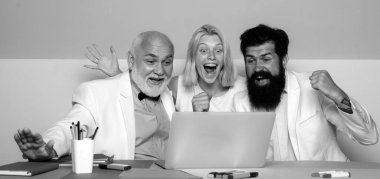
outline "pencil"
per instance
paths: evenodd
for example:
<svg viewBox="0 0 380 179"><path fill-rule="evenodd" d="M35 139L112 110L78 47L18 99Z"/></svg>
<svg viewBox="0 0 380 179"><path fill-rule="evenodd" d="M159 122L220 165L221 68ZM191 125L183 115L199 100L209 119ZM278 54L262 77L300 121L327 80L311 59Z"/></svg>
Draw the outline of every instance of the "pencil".
<svg viewBox="0 0 380 179"><path fill-rule="evenodd" d="M80 132L80 136L81 138L79 139L83 140L83 129L81 129Z"/></svg>
<svg viewBox="0 0 380 179"><path fill-rule="evenodd" d="M73 123L73 127L72 125L74 133L74 140L79 140L77 139L78 133L77 129L76 124Z"/></svg>
<svg viewBox="0 0 380 179"><path fill-rule="evenodd" d="M70 126L70 129L73 139L75 138L74 129L73 131L73 126Z"/></svg>
<svg viewBox="0 0 380 179"><path fill-rule="evenodd" d="M97 133L99 127L96 127L94 134L90 137L93 141Z"/></svg>
<svg viewBox="0 0 380 179"><path fill-rule="evenodd" d="M78 136L78 140L81 140L81 132L80 125L80 121L78 121L77 124Z"/></svg>

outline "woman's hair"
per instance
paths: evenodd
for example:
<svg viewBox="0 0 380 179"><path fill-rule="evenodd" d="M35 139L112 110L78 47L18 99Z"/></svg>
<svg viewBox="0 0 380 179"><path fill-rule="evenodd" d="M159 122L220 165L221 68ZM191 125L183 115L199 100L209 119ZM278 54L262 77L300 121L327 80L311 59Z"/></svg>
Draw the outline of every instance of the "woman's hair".
<svg viewBox="0 0 380 179"><path fill-rule="evenodd" d="M190 88L193 86L198 85L198 76L195 65L196 57L196 53L197 53L200 41L201 38L206 35L217 35L221 41L223 46L223 66L218 77L220 84L224 87L228 87L233 86L236 79L237 75L236 69L231 58L230 48L228 43L219 29L214 26L206 24L201 27L195 31L189 43L187 53L186 61L185 65L183 82L186 88Z"/></svg>

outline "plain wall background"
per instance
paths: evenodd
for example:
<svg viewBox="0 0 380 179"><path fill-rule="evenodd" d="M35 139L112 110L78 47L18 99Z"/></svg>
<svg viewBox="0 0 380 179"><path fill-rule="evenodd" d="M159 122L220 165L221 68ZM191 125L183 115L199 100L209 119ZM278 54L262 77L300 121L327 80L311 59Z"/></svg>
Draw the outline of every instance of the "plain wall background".
<svg viewBox="0 0 380 179"><path fill-rule="evenodd" d="M328 69L337 83L349 94L366 106L380 126L380 113L378 106L380 88L377 78L380 74L380 47L379 43L380 21L379 1L373 0L250 0L225 1L217 0L138 0L132 1L110 0L67 0L63 1L53 0L1 0L0 5L0 140L2 145L0 152L0 164L21 160L21 155L13 139L13 135L17 128L29 127L36 131L43 132L56 121L61 120L71 107L71 93L80 82L105 77L98 72L84 69L82 64L90 64L83 57L86 46L94 42L99 44L106 52L111 44L115 47L120 58L124 58L132 40L138 33L148 30L156 30L166 33L172 40L176 49L175 59L184 59L188 42L194 30L207 23L215 25L223 31L231 46L234 59L241 59L239 48L239 36L246 29L263 23L284 29L290 37L290 45L289 52L290 58L300 60L291 60L289 66L299 71L310 71L318 69ZM341 136L339 140L346 153L352 160L380 162L380 144L367 147L357 145ZM241 60L235 60L241 67ZM177 74L181 70L177 66Z"/></svg>
<svg viewBox="0 0 380 179"><path fill-rule="evenodd" d="M260 23L264 23L277 27L284 28L291 38L290 49L290 57L298 59L322 59L326 58L377 59L380 55L380 48L378 44L380 40L379 1L374 0L235 0L130 0L32 0L0 0L0 59L78 59L83 58L84 47L95 42L107 47L113 44L121 57L125 57L126 52L133 38L140 32L154 29L166 33L172 40L176 48L176 58L184 60L188 42L193 32L202 25L207 23L215 25L222 30L231 44L233 58L241 58L239 50L239 36L243 31Z"/></svg>

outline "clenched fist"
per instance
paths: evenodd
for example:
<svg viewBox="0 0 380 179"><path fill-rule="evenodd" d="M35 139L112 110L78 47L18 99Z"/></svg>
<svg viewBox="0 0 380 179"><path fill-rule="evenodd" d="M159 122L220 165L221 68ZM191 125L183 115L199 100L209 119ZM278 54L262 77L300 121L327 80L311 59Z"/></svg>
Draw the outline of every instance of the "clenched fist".
<svg viewBox="0 0 380 179"><path fill-rule="evenodd" d="M309 77L311 85L313 89L321 91L324 95L332 100L337 104L341 103L343 99L347 96L344 92L343 90L342 90L335 84L330 75L326 70L317 70L319 71L314 71L310 77Z"/></svg>
<svg viewBox="0 0 380 179"><path fill-rule="evenodd" d="M193 112L207 112L209 109L210 98L211 99L207 94L208 93L203 92L194 96L192 100Z"/></svg>

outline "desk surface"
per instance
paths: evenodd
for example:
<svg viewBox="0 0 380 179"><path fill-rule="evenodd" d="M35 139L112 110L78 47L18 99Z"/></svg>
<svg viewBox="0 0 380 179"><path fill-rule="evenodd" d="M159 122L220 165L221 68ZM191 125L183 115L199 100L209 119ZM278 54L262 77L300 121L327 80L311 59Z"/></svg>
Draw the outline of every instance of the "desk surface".
<svg viewBox="0 0 380 179"><path fill-rule="evenodd" d="M312 177L311 178L311 173L320 171L333 170L343 170L351 172L351 179L378 179L380 175L380 164L372 162L335 162L313 161L297 161L295 162L267 162L264 168L244 169L248 171L255 171L259 172L258 179L288 178L297 179L303 179L308 178L317 179ZM208 169L187 169L183 171L185 171L192 174L197 176L201 176L207 179L207 174L211 171ZM229 171L224 169L215 169L215 171Z"/></svg>
<svg viewBox="0 0 380 179"><path fill-rule="evenodd" d="M308 161L298 161L294 162L268 162L264 168L244 169L250 171L258 171L259 173L258 179L275 178L312 178L311 173L320 171L337 169L349 171L351 172L351 179L357 179L355 178L366 179L378 179L380 175L380 164L371 162L330 162ZM65 166L53 171L27 178L40 179L47 179L62 178L68 175L73 176L72 178L118 178L122 171L112 170L104 170L94 167L93 173L94 175L71 175L71 166ZM199 176L206 177L211 170L212 169L187 169L183 171ZM1 179L25 179L27 177L7 176L0 176ZM157 169L158 167L153 164L150 168L154 168ZM211 171L222 171L224 170L218 169L214 169ZM134 161L136 165L136 162L138 165L138 161Z"/></svg>

